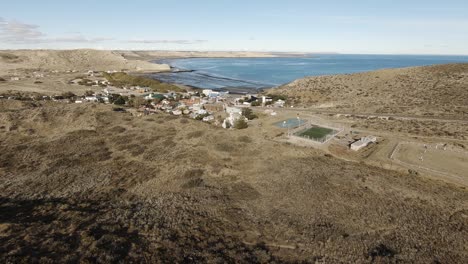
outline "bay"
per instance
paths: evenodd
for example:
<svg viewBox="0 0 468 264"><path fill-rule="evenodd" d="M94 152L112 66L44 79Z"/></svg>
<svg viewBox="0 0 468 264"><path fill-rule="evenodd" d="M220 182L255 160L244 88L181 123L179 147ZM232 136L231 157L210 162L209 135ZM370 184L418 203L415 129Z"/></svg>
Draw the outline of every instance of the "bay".
<svg viewBox="0 0 468 264"><path fill-rule="evenodd" d="M468 56L446 56L424 55L334 55L316 55L301 57L253 58L190 58L158 61L158 63L166 63L173 67L174 72L153 74L150 77L166 82L183 84L199 88L217 89L240 88L260 89L278 86L308 76L314 76L357 73L381 69L431 65L436 64L459 63L468 63Z"/></svg>

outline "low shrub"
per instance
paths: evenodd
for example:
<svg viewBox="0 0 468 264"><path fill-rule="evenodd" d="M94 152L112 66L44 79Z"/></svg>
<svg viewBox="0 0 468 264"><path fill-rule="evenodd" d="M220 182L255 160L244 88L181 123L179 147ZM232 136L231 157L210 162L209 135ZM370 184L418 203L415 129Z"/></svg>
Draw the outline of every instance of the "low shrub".
<svg viewBox="0 0 468 264"><path fill-rule="evenodd" d="M245 120L241 118L242 119L239 119L235 122L234 127L234 128L239 129L244 129L248 128L248 124Z"/></svg>
<svg viewBox="0 0 468 264"><path fill-rule="evenodd" d="M253 113L252 109L248 108L244 108L243 110L242 108L242 115L248 119L248 120L252 120L258 118L258 116L257 115Z"/></svg>

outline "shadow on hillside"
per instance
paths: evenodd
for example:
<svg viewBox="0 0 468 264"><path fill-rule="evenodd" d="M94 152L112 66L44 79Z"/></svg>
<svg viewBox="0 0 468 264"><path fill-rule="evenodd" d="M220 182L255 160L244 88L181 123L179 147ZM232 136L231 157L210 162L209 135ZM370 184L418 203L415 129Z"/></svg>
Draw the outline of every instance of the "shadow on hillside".
<svg viewBox="0 0 468 264"><path fill-rule="evenodd" d="M133 244L142 244L137 231L132 231L105 213L110 209L107 201L84 201L76 202L66 199L15 199L0 197L0 258L14 263L20 260L28 262L46 261L57 261L74 262L78 261L103 262L113 262L124 259L128 256Z"/></svg>

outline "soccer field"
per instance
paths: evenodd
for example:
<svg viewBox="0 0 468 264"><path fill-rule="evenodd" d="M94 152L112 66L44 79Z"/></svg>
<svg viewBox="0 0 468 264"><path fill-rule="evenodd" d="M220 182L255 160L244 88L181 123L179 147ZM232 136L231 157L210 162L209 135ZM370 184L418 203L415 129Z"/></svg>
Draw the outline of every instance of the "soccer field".
<svg viewBox="0 0 468 264"><path fill-rule="evenodd" d="M465 181L468 180L468 153L463 151L457 152L449 150L450 149L444 151L442 147L436 149L432 146L426 150L421 144L401 143L396 154L396 159L405 163L436 171L458 176Z"/></svg>
<svg viewBox="0 0 468 264"><path fill-rule="evenodd" d="M327 135L335 133L334 132L334 130L332 129L320 127L316 126L317 127L313 127L306 130L301 131L297 133L297 136L309 138L314 139L322 139L326 137Z"/></svg>

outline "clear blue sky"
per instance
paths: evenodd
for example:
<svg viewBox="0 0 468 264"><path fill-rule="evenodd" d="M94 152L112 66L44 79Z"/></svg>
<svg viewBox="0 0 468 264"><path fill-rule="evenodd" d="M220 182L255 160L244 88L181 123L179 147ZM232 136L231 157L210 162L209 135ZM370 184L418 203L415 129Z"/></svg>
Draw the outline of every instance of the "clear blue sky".
<svg viewBox="0 0 468 264"><path fill-rule="evenodd" d="M199 0L160 1L156 0L110 1L99 1L83 0L77 1L51 0L45 1L1 0L0 5L0 49L31 48L84 48L131 49L208 50L294 51L356 53L397 54L468 54L468 0L462 0L390 0L332 0L324 1L302 0L248 0Z"/></svg>

